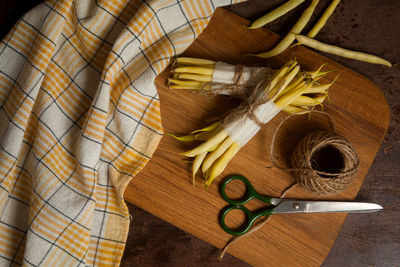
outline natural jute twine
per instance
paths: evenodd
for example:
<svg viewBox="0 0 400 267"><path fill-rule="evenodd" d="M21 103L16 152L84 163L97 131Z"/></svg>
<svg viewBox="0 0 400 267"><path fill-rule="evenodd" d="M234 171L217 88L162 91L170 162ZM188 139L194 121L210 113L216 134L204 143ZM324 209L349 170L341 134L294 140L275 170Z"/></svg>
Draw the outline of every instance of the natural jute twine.
<svg viewBox="0 0 400 267"><path fill-rule="evenodd" d="M334 132L326 131L315 131L301 140L292 154L291 159L294 174L301 187L313 194L324 195L334 194L346 190L355 178L358 170L359 162L356 154L352 145L343 137ZM343 168L337 172L327 172L316 170L312 165L312 155L319 150L329 146L331 146L339 151L343 159Z"/></svg>
<svg viewBox="0 0 400 267"><path fill-rule="evenodd" d="M279 124L273 136L270 151L270 157L274 166L283 170L293 173L297 182L302 188L311 193L317 195L327 195L339 193L347 189L349 185L353 182L357 174L359 167L359 159L352 144L344 137L338 134L334 130L335 127L333 118L327 112L317 111L312 111L310 113L316 113L326 115L330 120L331 130L320 130L313 132L301 139L294 150L291 155L291 162L292 168L286 168L279 165L274 158L274 150L276 137L282 125L289 119L297 115L295 114L289 116ZM341 169L329 172L316 169L312 160L315 153L326 147L330 147L337 150L342 158L343 165Z"/></svg>
<svg viewBox="0 0 400 267"><path fill-rule="evenodd" d="M321 130L313 132L301 139L294 150L291 155L291 162L292 168L286 168L281 166L275 161L274 154L275 140L281 126L289 119L297 114L291 115L281 122L275 131L272 140L270 150L270 157L274 166L280 169L287 171L292 172L296 178L296 182L291 185L282 192L280 198L284 198L288 191L294 187L299 186L309 192L316 195L326 195L338 193L346 190L356 177L359 167L359 160L352 144L345 138L334 131L334 123L333 119L328 113L319 111L311 111L311 113L318 113L326 115L330 120L331 130ZM343 168L334 172L326 172L315 169L312 160L314 153L328 146L330 146L339 151L343 161ZM222 260L228 248L236 241L255 232L269 221L269 215L254 225L252 229L245 234L240 236L234 237L226 244L221 253L219 259Z"/></svg>

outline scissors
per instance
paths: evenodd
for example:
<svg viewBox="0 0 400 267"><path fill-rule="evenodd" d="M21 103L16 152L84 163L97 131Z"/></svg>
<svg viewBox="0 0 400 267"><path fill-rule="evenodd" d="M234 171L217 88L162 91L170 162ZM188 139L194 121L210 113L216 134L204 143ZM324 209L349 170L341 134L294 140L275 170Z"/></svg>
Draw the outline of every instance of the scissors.
<svg viewBox="0 0 400 267"><path fill-rule="evenodd" d="M224 231L232 235L241 235L247 232L259 217L275 214L308 213L317 213L340 212L358 213L373 212L383 209L383 207L374 203L355 202L333 201L311 201L275 198L264 196L256 192L248 179L238 174L227 179L220 188L220 192L224 200L231 205L224 208L220 214L219 218L219 222ZM246 189L245 196L237 200L229 198L226 194L226 185L235 180L239 180L245 183ZM241 210L244 214L246 218L246 222L238 229L234 229L227 226L225 222L225 219L228 213L233 210ZM257 199L265 203L270 204L268 208L262 210L257 212L251 212L243 205L253 199Z"/></svg>

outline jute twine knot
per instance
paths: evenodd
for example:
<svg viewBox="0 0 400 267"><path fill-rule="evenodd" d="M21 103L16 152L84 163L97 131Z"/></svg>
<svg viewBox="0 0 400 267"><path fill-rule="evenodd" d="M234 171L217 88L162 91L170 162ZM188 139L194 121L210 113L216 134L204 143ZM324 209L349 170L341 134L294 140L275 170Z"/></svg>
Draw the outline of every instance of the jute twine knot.
<svg viewBox="0 0 400 267"><path fill-rule="evenodd" d="M269 100L267 95L269 90L270 80L264 79L259 81L250 96L241 103L239 107L232 111L224 120L224 126L238 120L243 116L247 115L251 120L261 128L265 124L260 121L254 113L255 110L260 106L265 103Z"/></svg>

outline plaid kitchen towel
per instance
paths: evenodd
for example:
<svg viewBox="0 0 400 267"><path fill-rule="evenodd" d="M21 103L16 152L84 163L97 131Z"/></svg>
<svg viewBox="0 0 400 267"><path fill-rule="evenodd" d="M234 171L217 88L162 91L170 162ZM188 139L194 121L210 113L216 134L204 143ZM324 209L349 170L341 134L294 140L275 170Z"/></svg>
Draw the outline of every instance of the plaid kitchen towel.
<svg viewBox="0 0 400 267"><path fill-rule="evenodd" d="M183 52L204 29L217 6L232 4L232 1L215 0L47 0L26 14L13 28L0 44L0 266L23 265L31 266L46 265L56 266L118 265L123 253L129 225L129 214L123 199L124 190L129 181L145 166L155 150L163 133L160 117L159 101L154 82L155 77L168 65L172 57Z"/></svg>

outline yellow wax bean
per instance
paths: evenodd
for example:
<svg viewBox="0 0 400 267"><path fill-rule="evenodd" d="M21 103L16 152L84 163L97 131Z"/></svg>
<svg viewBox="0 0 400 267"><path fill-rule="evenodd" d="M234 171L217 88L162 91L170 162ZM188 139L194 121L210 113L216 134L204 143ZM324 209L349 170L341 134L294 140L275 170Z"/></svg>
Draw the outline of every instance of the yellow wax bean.
<svg viewBox="0 0 400 267"><path fill-rule="evenodd" d="M297 34L301 32L308 22L312 15L315 9L315 8L319 2L319 0L312 0L312 1L308 8L304 11L299 19L292 29L291 32L295 33Z"/></svg>
<svg viewBox="0 0 400 267"><path fill-rule="evenodd" d="M287 106L283 108L283 112L284 111L290 114L296 113L300 114L307 113L308 111L308 110L304 108L291 105L287 105Z"/></svg>
<svg viewBox="0 0 400 267"><path fill-rule="evenodd" d="M322 64L317 70L309 72L306 72L312 77L310 78L315 78L320 75L322 68L327 64Z"/></svg>
<svg viewBox="0 0 400 267"><path fill-rule="evenodd" d="M269 96L273 99L272 100L276 99L279 95L290 83L295 77L299 71L300 70L300 66L298 64L296 67L292 69L290 73L288 73L282 81L282 84L281 84L274 89Z"/></svg>
<svg viewBox="0 0 400 267"><path fill-rule="evenodd" d="M214 67L193 66L192 66L182 66L174 69L174 72L177 73L190 73L197 74L208 75L212 76L214 71Z"/></svg>
<svg viewBox="0 0 400 267"><path fill-rule="evenodd" d="M171 134L166 134L180 141L188 142L193 141L195 141L196 140L194 135L190 135L182 136L181 137Z"/></svg>
<svg viewBox="0 0 400 267"><path fill-rule="evenodd" d="M181 136L181 137L171 134L166 134L180 141L186 142L195 141L201 141L208 140L213 134L213 132L199 132L201 133L187 135L185 136Z"/></svg>
<svg viewBox="0 0 400 267"><path fill-rule="evenodd" d="M176 58L176 63L186 65L212 65L216 63L215 61L211 60L195 58L187 57L180 57Z"/></svg>
<svg viewBox="0 0 400 267"><path fill-rule="evenodd" d="M327 91L332 84L333 83L327 83L329 84L325 84L313 86L308 89L305 92L304 90L304 94L314 94L319 93L326 94L327 92Z"/></svg>
<svg viewBox="0 0 400 267"><path fill-rule="evenodd" d="M274 88L283 78L288 73L297 65L297 61L296 60L292 60L287 63L280 69L276 72L274 74L269 84L269 88Z"/></svg>
<svg viewBox="0 0 400 267"><path fill-rule="evenodd" d="M288 105L292 104L293 101L298 97L303 94L304 91L311 87L311 83L310 83L308 84L307 84L298 88L296 88L286 93L279 98L275 103L276 105L282 109Z"/></svg>
<svg viewBox="0 0 400 267"><path fill-rule="evenodd" d="M174 79L188 80L204 82L211 82L212 80L212 76L208 75L189 74L184 73L182 74L175 74L178 76Z"/></svg>
<svg viewBox="0 0 400 267"><path fill-rule="evenodd" d="M303 77L299 77L296 79L298 80L293 83L295 84L290 85L283 90L275 97L275 101L276 101L281 98L284 94L293 90L297 90L297 89L302 87L306 85L306 82Z"/></svg>
<svg viewBox="0 0 400 267"><path fill-rule="evenodd" d="M230 147L233 142L233 140L228 136L214 151L208 154L204 161L202 165L202 172L205 173L214 162Z"/></svg>
<svg viewBox="0 0 400 267"><path fill-rule="evenodd" d="M213 134L213 132L209 131L211 132L201 132L194 135L196 141L201 141L208 140Z"/></svg>
<svg viewBox="0 0 400 267"><path fill-rule="evenodd" d="M197 155L194 160L192 166L192 180L193 188L195 185L195 176L201 165L208 152L204 152L204 153Z"/></svg>
<svg viewBox="0 0 400 267"><path fill-rule="evenodd" d="M314 106L321 103L311 97L301 95L299 96L293 100L290 104L296 106Z"/></svg>
<svg viewBox="0 0 400 267"><path fill-rule="evenodd" d="M255 56L263 58L270 58L272 57L280 54L287 49L290 45L295 39L295 35L292 33L290 33L284 37L278 44L278 45L273 48L272 50L265 52L260 53L255 55Z"/></svg>
<svg viewBox="0 0 400 267"><path fill-rule="evenodd" d="M240 148L238 144L234 143L228 148L228 149L213 165L210 170L206 183L205 184L207 188L217 176L221 174L226 167L227 165L230 161L236 154L239 150Z"/></svg>
<svg viewBox="0 0 400 267"><path fill-rule="evenodd" d="M356 51L354 51L327 44L323 43L302 35L295 35L296 39L301 43L305 45L320 51L336 55L347 58L354 59L360 61L376 64L380 64L391 67L392 65L390 62L384 59L377 56Z"/></svg>
<svg viewBox="0 0 400 267"><path fill-rule="evenodd" d="M187 157L193 157L195 156L203 153L210 150L213 147L217 145L223 141L227 136L227 134L225 130L221 129L218 133L214 135L209 139L201 144L195 148L191 150L190 150L180 154L183 155Z"/></svg>
<svg viewBox="0 0 400 267"><path fill-rule="evenodd" d="M311 77L314 80L312 81L317 81L322 78L327 74L332 72L336 70L333 69L332 70L324 71L320 71L316 74L312 74Z"/></svg>
<svg viewBox="0 0 400 267"><path fill-rule="evenodd" d="M221 125L221 121L218 121L208 126L198 130L196 130L190 133L191 134L193 134L199 132L203 132L212 131L214 130Z"/></svg>
<svg viewBox="0 0 400 267"><path fill-rule="evenodd" d="M289 47L291 43L295 40L295 34L299 34L303 29L306 25L311 17L312 13L314 12L315 8L319 1L320 0L312 0L312 1L309 7L303 12L301 16L297 22L292 28L289 34L284 37L272 50L265 52L257 54L254 56L265 58L269 58L277 55L281 53Z"/></svg>
<svg viewBox="0 0 400 267"><path fill-rule="evenodd" d="M316 93L320 93L327 94L327 92L331 85L333 85L338 77L340 76L338 74L331 83L319 85L314 85L305 91L304 94Z"/></svg>
<svg viewBox="0 0 400 267"><path fill-rule="evenodd" d="M314 99L318 104L322 104L326 98L327 96L327 94L324 94L326 95L315 97Z"/></svg>
<svg viewBox="0 0 400 267"><path fill-rule="evenodd" d="M314 38L317 34L322 28L326 23L329 18L336 8L337 6L340 2L340 0L333 0L325 11L321 17L315 25L307 35L310 38Z"/></svg>
<svg viewBox="0 0 400 267"><path fill-rule="evenodd" d="M188 90L198 90L207 89L207 86L195 86L179 85L169 85L170 90L171 89L175 89L179 90L177 89Z"/></svg>
<svg viewBox="0 0 400 267"><path fill-rule="evenodd" d="M187 86L192 86L196 87L201 86L205 83L201 82L195 81L186 81L174 79L168 78L168 80L169 84L173 84Z"/></svg>
<svg viewBox="0 0 400 267"><path fill-rule="evenodd" d="M256 29L261 27L275 20L290 11L295 8L305 0L290 0L285 3L277 8L266 14L255 21L252 24L248 29Z"/></svg>

